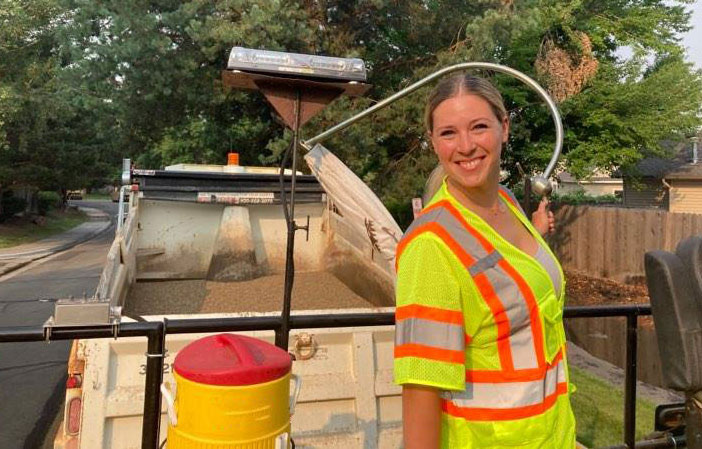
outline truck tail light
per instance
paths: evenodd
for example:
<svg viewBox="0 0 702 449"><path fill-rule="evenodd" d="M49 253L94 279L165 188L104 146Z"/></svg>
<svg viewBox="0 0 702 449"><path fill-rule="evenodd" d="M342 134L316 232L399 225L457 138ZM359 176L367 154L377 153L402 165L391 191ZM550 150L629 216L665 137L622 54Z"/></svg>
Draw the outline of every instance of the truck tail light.
<svg viewBox="0 0 702 449"><path fill-rule="evenodd" d="M81 417L82 401L81 397L76 397L71 399L68 405L68 412L66 422L66 429L68 434L73 435L78 435L80 428L80 421Z"/></svg>
<svg viewBox="0 0 702 449"><path fill-rule="evenodd" d="M69 376L66 381L66 387L67 389L80 388L82 385L82 379L80 375L79 374L75 374Z"/></svg>

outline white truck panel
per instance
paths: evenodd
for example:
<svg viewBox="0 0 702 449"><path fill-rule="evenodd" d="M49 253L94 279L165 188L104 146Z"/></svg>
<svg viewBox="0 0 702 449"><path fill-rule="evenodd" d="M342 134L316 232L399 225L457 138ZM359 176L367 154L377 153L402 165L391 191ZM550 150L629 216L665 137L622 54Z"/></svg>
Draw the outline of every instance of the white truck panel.
<svg viewBox="0 0 702 449"><path fill-rule="evenodd" d="M239 267L251 267L253 277L283 273L285 265L287 227L280 204L225 204L145 199L140 193L130 195L129 215L110 248L97 292L99 298L110 298L112 305L123 305L128 292L138 280L205 279L221 282L217 275L227 276ZM319 448L380 449L401 447L401 411L400 388L392 384L394 326L310 330L318 344L314 356L307 360L296 360L292 371L302 377L302 389L292 424L293 437L299 448ZM63 425L55 440L56 449L74 449L77 440L81 449L128 449L140 447L144 396L146 338L121 338L78 341L76 354L71 356L70 373L83 376L82 391L73 388L67 398L82 394L80 435L70 434ZM293 311L293 314L316 314L393 311L372 306L393 304L393 261L383 258L374 249L368 236L359 235L322 195L320 202L296 204L295 218L298 225L306 225L309 216L309 233L297 232L294 256L296 270L312 272L325 271L334 275L348 288L368 301L369 308ZM174 357L182 347L206 334L167 335L167 355L164 366L164 381L173 384L172 371ZM265 315L232 309L218 314L168 315L175 319ZM244 333L273 343L274 338L272 330ZM161 428L161 440L166 437L165 404ZM290 335L291 346L295 340L305 330L295 330ZM147 321L164 319L152 313L145 313Z"/></svg>
<svg viewBox="0 0 702 449"><path fill-rule="evenodd" d="M293 372L302 378L302 388L292 421L293 437L298 448L316 449L329 447L354 449L395 448L400 446L401 428L400 388L392 383L392 349L394 334L394 326L298 330L291 332L291 352L297 335L306 332L313 335L318 347L314 356L307 360L298 360L293 363ZM140 448L144 393L146 340L142 337L113 339L82 340L79 349L85 356L86 364L83 394L84 410L91 410L91 414L83 414L81 448L127 449ZM168 353L164 367L164 381L173 385L173 362L177 352L190 342L207 334L168 335L166 345ZM241 333L273 342L274 336L272 330ZM335 310L335 313L368 312L387 312L393 309ZM161 439L166 438L165 403L163 404ZM326 313L330 311L304 311L309 314ZM225 316L250 316L254 314L229 314ZM226 315L203 315L202 317L221 317Z"/></svg>

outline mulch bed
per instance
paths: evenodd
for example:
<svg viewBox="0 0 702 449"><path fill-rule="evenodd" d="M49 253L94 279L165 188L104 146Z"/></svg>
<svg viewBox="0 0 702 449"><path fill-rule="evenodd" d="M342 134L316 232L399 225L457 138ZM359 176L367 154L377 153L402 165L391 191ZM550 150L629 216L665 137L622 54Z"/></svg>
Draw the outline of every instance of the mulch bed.
<svg viewBox="0 0 702 449"><path fill-rule="evenodd" d="M582 306L613 305L632 304L646 304L650 302L647 286L643 284L628 284L591 276L575 271L566 271L566 304ZM653 319L649 316L639 317L639 325L647 328L653 326Z"/></svg>
<svg viewBox="0 0 702 449"><path fill-rule="evenodd" d="M566 279L566 294L569 304L574 305L595 305L618 304L635 304L648 303L649 299L647 287L641 284L626 284L607 279L599 278L587 275L581 272L573 271L568 271L565 273Z"/></svg>

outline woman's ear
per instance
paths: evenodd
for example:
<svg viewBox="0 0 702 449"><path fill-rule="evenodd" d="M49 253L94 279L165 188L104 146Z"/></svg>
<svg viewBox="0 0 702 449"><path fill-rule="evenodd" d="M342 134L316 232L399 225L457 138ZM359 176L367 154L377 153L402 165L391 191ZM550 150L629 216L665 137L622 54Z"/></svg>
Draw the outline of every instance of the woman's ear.
<svg viewBox="0 0 702 449"><path fill-rule="evenodd" d="M431 131L426 131L426 135L425 135L427 142L433 152L436 153L435 147L433 143L433 136Z"/></svg>
<svg viewBox="0 0 702 449"><path fill-rule="evenodd" d="M503 134L502 139L502 143L507 143L509 135L509 129L510 125L508 117L505 116L503 120L502 121L502 128Z"/></svg>

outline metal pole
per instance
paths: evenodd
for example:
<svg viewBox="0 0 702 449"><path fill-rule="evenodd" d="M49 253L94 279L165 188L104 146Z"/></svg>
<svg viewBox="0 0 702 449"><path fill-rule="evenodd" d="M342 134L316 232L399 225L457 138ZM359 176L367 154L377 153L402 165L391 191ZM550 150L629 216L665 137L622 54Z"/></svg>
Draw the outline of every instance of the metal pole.
<svg viewBox="0 0 702 449"><path fill-rule="evenodd" d="M635 434L636 418L635 414L636 400L637 353L637 331L638 317L637 313L627 314L626 345L626 361L625 384L624 424L624 440L627 447L631 449L635 448Z"/></svg>
<svg viewBox="0 0 702 449"><path fill-rule="evenodd" d="M686 409L685 417L687 442L690 449L702 449L702 391L694 394L688 392L685 405Z"/></svg>
<svg viewBox="0 0 702 449"><path fill-rule="evenodd" d="M163 380L164 350L164 343L165 335L163 322L158 322L153 329L149 330L148 336L145 386L144 409L142 431L142 449L158 449L159 445L161 404L161 397L160 386Z"/></svg>
<svg viewBox="0 0 702 449"><path fill-rule="evenodd" d="M299 143L299 132L301 96L299 89L296 93L292 151L292 163L291 186L289 217L287 224L287 238L286 261L284 284L284 298L280 329L276 332L275 345L286 351L288 350L288 345L290 325L290 315L292 291L294 280L294 242L297 226L294 218L295 202L297 152ZM288 207L284 203L282 207Z"/></svg>
<svg viewBox="0 0 702 449"><path fill-rule="evenodd" d="M350 118L314 137L303 142L302 146L309 150L317 143L321 142L336 133L398 100L410 94L429 83L450 73L462 70L475 69L489 70L508 74L521 81L537 93L545 102L552 116L556 132L554 151L547 167L541 177L547 179L555 168L562 149L563 137L563 128L560 114L555 103L544 89L534 80L522 72L506 66L483 62L467 62L450 66L437 71ZM537 194L542 194L537 188Z"/></svg>
<svg viewBox="0 0 702 449"><path fill-rule="evenodd" d="M125 208L124 197L125 193L131 189L131 186L125 185L127 186L121 186L119 190L118 216L116 227L116 233L118 234L122 227L124 221L125 213Z"/></svg>

